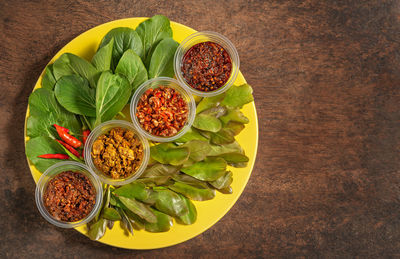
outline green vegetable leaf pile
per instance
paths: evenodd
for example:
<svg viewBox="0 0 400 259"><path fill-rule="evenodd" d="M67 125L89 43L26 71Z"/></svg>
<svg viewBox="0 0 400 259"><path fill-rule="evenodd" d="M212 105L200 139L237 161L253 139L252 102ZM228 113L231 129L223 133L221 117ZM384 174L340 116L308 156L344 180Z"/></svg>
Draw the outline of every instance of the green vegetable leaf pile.
<svg viewBox="0 0 400 259"><path fill-rule="evenodd" d="M242 131L249 120L240 110L244 105L253 101L252 88L247 84L233 86L226 92L217 96L202 98L197 104L195 121L187 133L173 142L151 145L151 163L139 179L121 187L105 186L101 208L96 216L88 225L88 236L94 240L100 239L105 233L107 228L111 229L118 220L126 235L134 234L135 230L143 229L150 232L167 232L175 222L186 225L193 224L197 218L197 211L193 201L206 201L214 198L217 191L226 194L232 193L231 183L234 177L229 167L245 167L249 159L235 138ZM70 160L82 161L54 140L57 134L52 125L57 124L69 129L72 135L81 139L83 129L92 129L99 124L112 119L127 105L131 96L142 83L151 78L163 76L174 77L173 58L179 44L172 39L172 31L168 17L157 15L144 21L135 29L125 27L112 29L103 38L90 62L71 53L62 54L54 63L47 66L42 79L42 88L36 89L29 98L29 108L30 114L27 121L27 134L30 138L26 144L26 155L35 167L42 172L60 160L39 158L38 155L58 153L70 155Z"/></svg>

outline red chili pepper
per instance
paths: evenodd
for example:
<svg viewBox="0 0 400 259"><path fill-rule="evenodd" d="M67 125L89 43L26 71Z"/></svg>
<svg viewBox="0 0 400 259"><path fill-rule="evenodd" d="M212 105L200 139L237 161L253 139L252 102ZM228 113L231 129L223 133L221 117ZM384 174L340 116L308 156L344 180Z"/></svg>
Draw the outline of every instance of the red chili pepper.
<svg viewBox="0 0 400 259"><path fill-rule="evenodd" d="M91 131L89 130L84 130L83 132L83 136L82 141L83 139L83 145L85 145L87 139Z"/></svg>
<svg viewBox="0 0 400 259"><path fill-rule="evenodd" d="M55 128L56 127L57 129L57 126L61 128L64 132L68 133L69 131L70 130L66 128L55 124L53 124Z"/></svg>
<svg viewBox="0 0 400 259"><path fill-rule="evenodd" d="M60 143L62 145L74 155L79 158L80 156L79 152L73 148L73 147L66 143L60 140L56 139L56 141Z"/></svg>
<svg viewBox="0 0 400 259"><path fill-rule="evenodd" d="M75 148L77 148L81 146L82 144L82 142L77 139L64 131L61 126L54 124L54 125L56 128L58 134L61 138L63 140L68 144Z"/></svg>
<svg viewBox="0 0 400 259"><path fill-rule="evenodd" d="M38 158L54 159L69 159L69 156L65 154L44 154L37 157L40 157Z"/></svg>

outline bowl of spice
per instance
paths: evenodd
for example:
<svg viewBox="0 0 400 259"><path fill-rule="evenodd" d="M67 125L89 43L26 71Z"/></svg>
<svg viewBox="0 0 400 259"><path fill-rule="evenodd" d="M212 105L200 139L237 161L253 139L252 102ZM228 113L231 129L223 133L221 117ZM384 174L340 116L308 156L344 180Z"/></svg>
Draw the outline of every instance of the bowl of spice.
<svg viewBox="0 0 400 259"><path fill-rule="evenodd" d="M194 95L206 97L214 96L222 93L228 89L235 81L239 72L239 67L240 63L238 53L232 42L224 36L216 32L204 31L195 33L183 40L175 53L174 60L174 70L176 77L180 83L190 90Z"/></svg>
<svg viewBox="0 0 400 259"><path fill-rule="evenodd" d="M97 126L89 135L85 144L84 151L84 159L89 168L95 172L102 182L113 185L122 185L130 183L139 177L145 169L148 163L150 155L150 150L148 142L143 136L139 134L133 125L127 121L117 120L111 120Z"/></svg>
<svg viewBox="0 0 400 259"><path fill-rule="evenodd" d="M130 109L131 118L133 123L140 133L149 139L158 142L170 142L184 135L193 123L195 116L196 105L191 93L181 86L178 81L172 78L164 77L158 77L147 81L138 88L132 98Z"/></svg>
<svg viewBox="0 0 400 259"><path fill-rule="evenodd" d="M40 212L45 219L56 226L66 228L73 228L88 223L97 213L101 206L103 189L101 183L94 173L85 165L81 163L70 161L66 161L55 164L47 169L40 178L37 184L35 195L36 204Z"/></svg>

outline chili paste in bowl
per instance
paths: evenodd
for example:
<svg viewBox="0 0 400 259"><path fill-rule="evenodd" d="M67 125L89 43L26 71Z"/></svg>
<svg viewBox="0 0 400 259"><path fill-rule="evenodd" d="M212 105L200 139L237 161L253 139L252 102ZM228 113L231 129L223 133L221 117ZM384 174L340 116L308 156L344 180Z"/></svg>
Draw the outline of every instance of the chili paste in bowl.
<svg viewBox="0 0 400 259"><path fill-rule="evenodd" d="M85 162L98 176L104 183L115 185L123 185L132 182L140 176L146 167L149 159L149 146L147 140L136 131L132 124L126 121L112 120L99 125L91 132L85 144Z"/></svg>
<svg viewBox="0 0 400 259"><path fill-rule="evenodd" d="M87 223L95 216L101 205L102 189L101 183L92 171L86 165L76 162L69 161L56 164L47 169L45 173L40 178L36 188L36 202L39 210L43 217L53 224L60 227L69 228L76 227Z"/></svg>
<svg viewBox="0 0 400 259"><path fill-rule="evenodd" d="M224 36L214 32L200 32L192 34L181 43L176 52L174 58L174 69L177 79L194 94L200 96L215 96L227 90L235 81L239 71L239 59L238 54L233 44Z"/></svg>
<svg viewBox="0 0 400 259"><path fill-rule="evenodd" d="M176 139L183 135L191 126L193 122L195 114L195 103L191 94L174 79L165 77L161 77L149 80L140 86L133 96L131 103L131 117L134 124L141 133L149 139L159 142L168 142Z"/></svg>

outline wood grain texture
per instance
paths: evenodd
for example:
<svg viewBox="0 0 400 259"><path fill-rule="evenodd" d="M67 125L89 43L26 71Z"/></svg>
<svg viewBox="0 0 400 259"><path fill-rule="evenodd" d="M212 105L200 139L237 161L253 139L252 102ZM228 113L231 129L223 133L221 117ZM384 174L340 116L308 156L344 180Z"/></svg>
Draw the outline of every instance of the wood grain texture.
<svg viewBox="0 0 400 259"><path fill-rule="evenodd" d="M65 255L88 258L97 257L111 258L116 256L145 258L176 257L212 258L216 257L265 258L269 257L352 258L400 257L400 1L394 1L201 1L73 1L0 1L0 80L1 84L0 99L1 114L0 119L0 201L0 257L61 257ZM77 232L53 227L42 219L36 208L33 195L35 186L29 172L24 153L23 130L27 99L41 71L53 55L74 37L95 26L118 18L150 16L163 13L172 20L200 30L213 30L228 36L237 47L241 60L241 71L253 87L260 125L260 143L255 169L242 196L229 213L210 229L196 238L172 247L150 251L132 251L114 248L91 241Z"/></svg>

